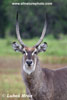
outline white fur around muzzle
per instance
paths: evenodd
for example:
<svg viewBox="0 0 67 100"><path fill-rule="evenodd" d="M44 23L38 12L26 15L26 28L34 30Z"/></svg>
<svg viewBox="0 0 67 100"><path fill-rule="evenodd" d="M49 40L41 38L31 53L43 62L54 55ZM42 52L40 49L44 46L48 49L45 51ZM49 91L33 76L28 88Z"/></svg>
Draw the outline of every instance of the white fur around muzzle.
<svg viewBox="0 0 67 100"><path fill-rule="evenodd" d="M26 73L30 75L31 73L35 71L36 64L36 60L35 58L35 63L31 63L33 64L29 67L26 63L23 63L23 69Z"/></svg>

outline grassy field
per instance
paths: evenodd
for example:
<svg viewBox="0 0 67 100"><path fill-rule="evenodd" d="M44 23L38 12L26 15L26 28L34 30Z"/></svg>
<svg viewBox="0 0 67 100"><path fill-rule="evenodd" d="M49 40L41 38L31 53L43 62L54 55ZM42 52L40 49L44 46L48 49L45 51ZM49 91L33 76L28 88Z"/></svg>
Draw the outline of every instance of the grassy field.
<svg viewBox="0 0 67 100"><path fill-rule="evenodd" d="M16 94L14 95L20 95L25 94L25 86L23 80L22 81L21 71L22 67L21 69L22 54L20 53L14 52L12 48L11 43L15 40L16 42L16 39L9 38L7 39L0 39L0 100L28 100L28 98L17 97L12 98L12 97L7 98L8 93L10 95ZM51 36L47 37L43 40L48 43L48 47L46 52L45 53L41 53L38 55L41 62L41 66L53 69L60 68L66 66L67 66L67 36L63 36L62 39L58 40L56 40ZM33 38L35 39L27 40L23 40L25 44L27 44L29 46L33 46L38 40L38 38Z"/></svg>

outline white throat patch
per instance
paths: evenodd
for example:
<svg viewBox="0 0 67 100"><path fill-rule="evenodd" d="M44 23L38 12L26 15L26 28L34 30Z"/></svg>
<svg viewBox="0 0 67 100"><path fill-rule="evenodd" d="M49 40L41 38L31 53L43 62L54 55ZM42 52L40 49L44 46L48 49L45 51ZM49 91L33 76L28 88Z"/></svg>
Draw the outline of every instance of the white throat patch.
<svg viewBox="0 0 67 100"><path fill-rule="evenodd" d="M23 63L23 69L25 72L30 75L31 73L35 71L35 67L36 67L36 58L35 58L35 63L31 65L30 67ZM23 59L23 60L25 60ZM24 61L23 62L24 62Z"/></svg>

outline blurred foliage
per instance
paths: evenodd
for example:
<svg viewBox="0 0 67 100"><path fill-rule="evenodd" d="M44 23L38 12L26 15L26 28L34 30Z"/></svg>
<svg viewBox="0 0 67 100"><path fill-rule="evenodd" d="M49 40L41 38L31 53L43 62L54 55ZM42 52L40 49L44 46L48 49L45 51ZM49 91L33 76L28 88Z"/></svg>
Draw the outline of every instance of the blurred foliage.
<svg viewBox="0 0 67 100"><path fill-rule="evenodd" d="M53 34L55 38L59 39L60 38L61 38L59 34L61 33L66 34L67 34L67 24L66 26L67 20L67 0L58 0L60 1L56 0L0 0L0 37L15 36L16 34L15 29L16 17L16 13L18 10L19 14L19 18L20 32L22 37L25 38L32 38L38 36L40 36L42 31L45 20L45 16L46 16L47 24L47 34ZM19 3L24 2L51 2L54 4L51 6L47 6L49 5L43 6L13 6L12 3L14 2L21 2Z"/></svg>
<svg viewBox="0 0 67 100"><path fill-rule="evenodd" d="M6 26L8 23L6 15L6 11L3 6L4 4L3 5L3 0L0 0L0 37L5 37L5 32Z"/></svg>

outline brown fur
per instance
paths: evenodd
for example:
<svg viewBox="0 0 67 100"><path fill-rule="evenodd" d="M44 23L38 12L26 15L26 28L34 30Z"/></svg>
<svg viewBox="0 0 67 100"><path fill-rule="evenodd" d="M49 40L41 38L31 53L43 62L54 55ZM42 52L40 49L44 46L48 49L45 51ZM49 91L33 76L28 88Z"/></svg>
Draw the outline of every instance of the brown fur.
<svg viewBox="0 0 67 100"><path fill-rule="evenodd" d="M25 49L28 53L28 51L33 52L35 49L36 48L26 47L25 48Z"/></svg>

